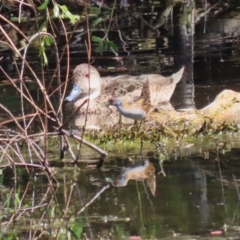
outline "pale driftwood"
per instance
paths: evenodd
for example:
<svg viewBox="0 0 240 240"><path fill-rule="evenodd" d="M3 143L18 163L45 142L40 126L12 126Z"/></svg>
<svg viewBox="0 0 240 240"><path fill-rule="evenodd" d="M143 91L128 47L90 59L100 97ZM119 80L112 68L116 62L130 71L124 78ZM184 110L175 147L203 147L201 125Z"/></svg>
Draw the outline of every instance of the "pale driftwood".
<svg viewBox="0 0 240 240"><path fill-rule="evenodd" d="M157 123L163 124L173 128L178 127L181 123L185 124L186 128L192 129L201 128L207 122L211 128L216 129L222 125L233 125L238 126L240 118L240 93L230 90L224 90L218 95L212 103L200 110L193 109L181 111L171 110L166 110L162 109L152 112L149 116L147 120Z"/></svg>

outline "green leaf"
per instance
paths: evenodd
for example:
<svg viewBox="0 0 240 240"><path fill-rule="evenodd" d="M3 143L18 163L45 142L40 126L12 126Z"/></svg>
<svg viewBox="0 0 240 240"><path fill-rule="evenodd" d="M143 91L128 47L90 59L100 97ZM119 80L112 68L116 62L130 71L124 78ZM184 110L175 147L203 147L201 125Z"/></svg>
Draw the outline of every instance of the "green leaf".
<svg viewBox="0 0 240 240"><path fill-rule="evenodd" d="M101 54L102 56L104 48L104 43L102 42L100 42L98 47L100 55Z"/></svg>
<svg viewBox="0 0 240 240"><path fill-rule="evenodd" d="M80 225L80 226L77 224L76 224L72 227L72 231L74 232L78 239L80 239L81 236L83 232L83 226Z"/></svg>
<svg viewBox="0 0 240 240"><path fill-rule="evenodd" d="M54 205L51 209L50 214L51 218L55 218L56 216L56 209Z"/></svg>
<svg viewBox="0 0 240 240"><path fill-rule="evenodd" d="M66 5L58 5L61 9L63 13L68 12L69 11Z"/></svg>
<svg viewBox="0 0 240 240"><path fill-rule="evenodd" d="M109 41L105 41L104 45L105 51L108 47L109 43Z"/></svg>
<svg viewBox="0 0 240 240"><path fill-rule="evenodd" d="M106 182L112 183L113 181L113 179L108 177L105 178Z"/></svg>
<svg viewBox="0 0 240 240"><path fill-rule="evenodd" d="M93 21L92 27L93 27L97 25L103 21L104 19L101 17Z"/></svg>
<svg viewBox="0 0 240 240"><path fill-rule="evenodd" d="M44 43L45 42L41 41L39 47L39 55L40 57L45 50Z"/></svg>
<svg viewBox="0 0 240 240"><path fill-rule="evenodd" d="M47 32L47 22L45 21L41 24L40 29L40 31L43 32Z"/></svg>
<svg viewBox="0 0 240 240"><path fill-rule="evenodd" d="M106 70L115 70L116 68L117 67L110 66L106 68L108 69Z"/></svg>
<svg viewBox="0 0 240 240"><path fill-rule="evenodd" d="M39 48L39 56L43 57L43 59L44 65L48 65L48 61L47 56L45 50L44 43L42 40Z"/></svg>
<svg viewBox="0 0 240 240"><path fill-rule="evenodd" d="M10 194L7 194L6 201L6 207L9 208L10 206Z"/></svg>
<svg viewBox="0 0 240 240"><path fill-rule="evenodd" d="M58 5L61 9L63 13L61 16L63 18L67 17L73 25L74 24L75 24L76 21L80 19L80 17L76 15L74 15L70 12L69 12L68 8L64 5L60 6L62 5Z"/></svg>
<svg viewBox="0 0 240 240"><path fill-rule="evenodd" d="M47 36L45 38L45 42L47 46L51 46L53 43L53 39L51 37Z"/></svg>
<svg viewBox="0 0 240 240"><path fill-rule="evenodd" d="M43 4L38 7L38 10L45 10L48 6L50 2L50 0L45 0Z"/></svg>
<svg viewBox="0 0 240 240"><path fill-rule="evenodd" d="M96 36L92 36L91 39L93 42L97 42L97 43L102 41L102 38Z"/></svg>
<svg viewBox="0 0 240 240"><path fill-rule="evenodd" d="M48 59L46 55L45 51L42 53L44 61L44 65L48 65Z"/></svg>
<svg viewBox="0 0 240 240"><path fill-rule="evenodd" d="M59 11L60 13L59 6L56 4L55 4L53 9L53 13L55 17L59 17Z"/></svg>
<svg viewBox="0 0 240 240"><path fill-rule="evenodd" d="M118 51L118 47L114 42L110 41L108 43L110 48L111 47L114 51Z"/></svg>

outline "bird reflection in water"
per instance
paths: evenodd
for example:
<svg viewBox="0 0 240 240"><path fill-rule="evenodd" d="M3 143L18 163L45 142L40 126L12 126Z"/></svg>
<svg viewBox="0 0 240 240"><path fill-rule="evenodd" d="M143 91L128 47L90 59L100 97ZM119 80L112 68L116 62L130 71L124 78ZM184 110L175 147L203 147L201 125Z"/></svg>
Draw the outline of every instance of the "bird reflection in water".
<svg viewBox="0 0 240 240"><path fill-rule="evenodd" d="M142 181L146 180L147 185L152 193L155 197L156 186L156 182L155 169L152 163L147 160L142 160L144 161L139 161L134 163L130 165L119 174L116 178L112 179L107 179L107 181L111 182L112 186L117 187L123 187L127 185L129 180L135 180Z"/></svg>

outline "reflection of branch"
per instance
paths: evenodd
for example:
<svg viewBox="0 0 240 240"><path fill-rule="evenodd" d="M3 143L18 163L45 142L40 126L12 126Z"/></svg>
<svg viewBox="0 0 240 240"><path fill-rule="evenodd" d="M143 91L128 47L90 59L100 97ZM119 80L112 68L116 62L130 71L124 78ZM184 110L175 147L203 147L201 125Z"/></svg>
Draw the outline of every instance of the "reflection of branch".
<svg viewBox="0 0 240 240"><path fill-rule="evenodd" d="M240 194L239 187L237 183L236 178L234 174L232 174L232 176L236 190L238 198L239 202L240 200Z"/></svg>
<svg viewBox="0 0 240 240"><path fill-rule="evenodd" d="M166 177L166 176L163 166L163 160L162 162L160 159L159 164L161 171L157 173L159 174L157 175L163 174L164 177Z"/></svg>
<svg viewBox="0 0 240 240"><path fill-rule="evenodd" d="M78 211L77 215L78 215L82 212L92 203L93 203L94 200L99 197L100 194L104 192L104 191L110 187L110 185L108 184L102 188L90 201L86 204L85 205L80 211Z"/></svg>
<svg viewBox="0 0 240 240"><path fill-rule="evenodd" d="M23 212L18 215L16 214L18 213L13 214L8 222L2 222L1 225L6 225L6 227L8 226L17 220L17 218L21 216L22 214L23 213L30 210L33 211L38 208L42 208L48 205L49 204L45 203L44 204L32 207L17 209L17 211L21 211Z"/></svg>
<svg viewBox="0 0 240 240"><path fill-rule="evenodd" d="M36 209L45 207L46 209L51 203L51 201L48 201L48 203L46 203L47 199L46 198L48 194L51 194L51 197L55 195L52 190L52 186L48 187L45 193L39 203L36 206L35 200L35 196L36 195L32 194L32 206L28 207L29 206L23 206L26 195L29 191L30 190L29 188L30 184L28 184L20 200L20 196L16 189L13 190L9 193L7 198L4 204L3 203L3 208L6 208L8 203L9 199L13 199L17 200L18 198L18 201L14 201L15 205L14 210L15 208L14 214L11 215L8 221L2 222L1 225L7 227L11 224L12 224L16 221L19 221L22 215L24 214L29 216L31 211L32 214ZM44 212L42 218L40 218L39 222L42 222L43 220L43 216L45 215ZM33 239L35 239L35 237L30 238ZM51 193L50 191L51 189Z"/></svg>
<svg viewBox="0 0 240 240"><path fill-rule="evenodd" d="M139 13L135 12L131 15L136 18L140 18L142 22L152 30L155 31L156 30L155 26L153 26L146 21Z"/></svg>
<svg viewBox="0 0 240 240"><path fill-rule="evenodd" d="M65 207L62 215L61 218L62 219L66 218L66 216L68 212L69 204L72 196L73 190L73 188L76 184L75 183L71 185L70 190L70 194L68 194L68 198L69 199L65 199L65 201L67 200L66 207ZM58 228L56 234L56 239L59 239L59 235L61 231L60 232L61 228Z"/></svg>
<svg viewBox="0 0 240 240"><path fill-rule="evenodd" d="M162 174L163 174L164 177L166 177L166 176L163 166L163 162L165 161L162 161L160 157L161 155L161 151L162 147L160 143L154 143L157 149L158 155L159 164L161 171L157 173L159 174L157 175Z"/></svg>
<svg viewBox="0 0 240 240"><path fill-rule="evenodd" d="M42 166L38 164L26 163L27 162L23 163L14 163L14 165L18 166L27 167L27 166L29 167L40 168L41 170L45 170L44 166ZM9 167L12 167L13 164L10 163L2 165L1 164L1 169Z"/></svg>
<svg viewBox="0 0 240 240"><path fill-rule="evenodd" d="M196 15L195 20L195 24L200 21L200 19L210 12L213 8L214 8L223 1L218 1L218 2L207 9L203 9L205 10L201 13L199 15L198 12L196 12L198 15Z"/></svg>
<svg viewBox="0 0 240 240"><path fill-rule="evenodd" d="M170 6L167 6L159 17L156 23L153 27L155 29L156 29L164 25L173 7L173 5L168 5Z"/></svg>

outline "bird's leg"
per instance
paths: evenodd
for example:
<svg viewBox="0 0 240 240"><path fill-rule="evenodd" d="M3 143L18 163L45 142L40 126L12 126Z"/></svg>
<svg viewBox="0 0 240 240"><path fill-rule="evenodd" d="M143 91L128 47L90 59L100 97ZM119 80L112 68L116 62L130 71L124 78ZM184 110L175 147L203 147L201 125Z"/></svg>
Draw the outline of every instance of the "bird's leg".
<svg viewBox="0 0 240 240"><path fill-rule="evenodd" d="M138 120L134 120L134 123L127 129L130 130L134 127L135 127L138 132L140 126L139 125L137 121Z"/></svg>
<svg viewBox="0 0 240 240"><path fill-rule="evenodd" d="M110 116L108 115L112 114L112 109L110 107L106 107L110 110L110 113L106 116Z"/></svg>
<svg viewBox="0 0 240 240"><path fill-rule="evenodd" d="M134 120L134 124L136 127L136 128L138 132L140 128L142 123L142 119L141 121Z"/></svg>
<svg viewBox="0 0 240 240"><path fill-rule="evenodd" d="M118 124L121 125L122 125L122 116L119 112L119 119Z"/></svg>

